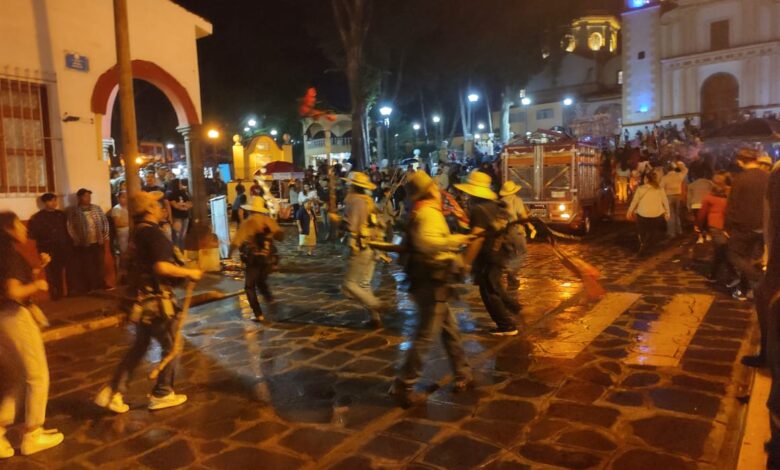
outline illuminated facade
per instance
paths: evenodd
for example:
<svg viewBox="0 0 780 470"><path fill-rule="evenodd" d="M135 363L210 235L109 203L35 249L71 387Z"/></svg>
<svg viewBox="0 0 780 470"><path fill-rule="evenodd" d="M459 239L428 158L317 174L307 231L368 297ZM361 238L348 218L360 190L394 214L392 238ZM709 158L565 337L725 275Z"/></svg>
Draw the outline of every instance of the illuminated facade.
<svg viewBox="0 0 780 470"><path fill-rule="evenodd" d="M748 112L759 116L780 110L780 86L775 78L780 75L780 32L774 27L780 20L780 3L773 0L627 0L623 21L623 66L624 74L623 117L625 127L642 126L660 121L681 121L686 118L697 120L705 127L716 128Z"/></svg>

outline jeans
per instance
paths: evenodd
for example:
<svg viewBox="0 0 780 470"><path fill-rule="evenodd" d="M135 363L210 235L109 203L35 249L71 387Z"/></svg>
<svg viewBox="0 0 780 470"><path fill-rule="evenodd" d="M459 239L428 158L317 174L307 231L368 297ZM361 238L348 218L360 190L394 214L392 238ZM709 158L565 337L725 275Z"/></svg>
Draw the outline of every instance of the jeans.
<svg viewBox="0 0 780 470"><path fill-rule="evenodd" d="M258 289L267 302L273 302L273 297L267 283L267 279L270 273L270 264L263 262L257 262L245 266L245 292L250 305L256 317L263 314L257 294Z"/></svg>
<svg viewBox="0 0 780 470"><path fill-rule="evenodd" d="M161 317L157 317L149 324L136 323L136 333L134 342L115 372L110 385L114 391L122 393L126 392L128 382L133 372L144 358L152 339L156 340L161 348L161 358L165 357L172 349L174 345L174 321ZM160 373L152 392L153 396L160 398L174 392L173 387L178 357L172 360Z"/></svg>
<svg viewBox="0 0 780 470"><path fill-rule="evenodd" d="M77 246L75 249L75 259L74 266L78 266L79 273L78 280L80 293L86 293L105 288L105 264L104 252L105 248L103 244L93 244L88 246Z"/></svg>
<svg viewBox="0 0 780 470"><path fill-rule="evenodd" d="M667 233L668 237L673 238L682 234L681 215L681 209L682 207L680 195L669 195L667 196L669 204L670 217L667 223Z"/></svg>
<svg viewBox="0 0 780 470"><path fill-rule="evenodd" d="M381 302L372 292L371 285L376 263L375 255L372 249L361 249L356 252L352 252L348 260L343 285L343 290L360 302L365 307L372 310L377 309L381 307Z"/></svg>
<svg viewBox="0 0 780 470"><path fill-rule="evenodd" d="M709 228L708 232L712 238L714 249L713 263L711 267L710 276L713 279L718 279L718 276L722 268L725 267L729 276L729 280L735 276L735 271L729 260L728 251L728 239L722 229L713 228Z"/></svg>
<svg viewBox="0 0 780 470"><path fill-rule="evenodd" d="M412 287L411 293L418 307L419 323L411 338L411 346L399 371L400 378L407 387L411 387L419 377L423 366L422 359L426 357L436 341L440 336L445 351L449 359L456 380L471 378L456 320L447 303L448 287L440 282L427 284Z"/></svg>
<svg viewBox="0 0 780 470"><path fill-rule="evenodd" d="M49 390L49 373L44 345L39 327L28 310L20 306L10 306L0 311L0 359L3 368L8 368L8 374L3 370L0 386L0 437L5 433L5 428L14 423L19 400L24 396L25 424L27 431L35 430L44 424Z"/></svg>
<svg viewBox="0 0 780 470"><path fill-rule="evenodd" d="M188 231L189 224L190 218L174 218L172 223L173 237L173 241L174 245L178 247L182 250L184 249L184 244L186 235Z"/></svg>
<svg viewBox="0 0 780 470"><path fill-rule="evenodd" d="M488 313L499 329L504 330L510 330L516 328L515 324L511 317L507 305L511 305L516 302L506 290L501 281L503 270L503 266L489 263L475 266L474 273L474 277L479 287L479 292Z"/></svg>
<svg viewBox="0 0 780 470"><path fill-rule="evenodd" d="M763 271L761 265L761 259L763 255L764 245L763 235L755 231L738 227L734 227L730 232L730 236L728 244L728 256L734 268L738 271L741 278L741 289L746 290L755 287L761 279L763 275Z"/></svg>

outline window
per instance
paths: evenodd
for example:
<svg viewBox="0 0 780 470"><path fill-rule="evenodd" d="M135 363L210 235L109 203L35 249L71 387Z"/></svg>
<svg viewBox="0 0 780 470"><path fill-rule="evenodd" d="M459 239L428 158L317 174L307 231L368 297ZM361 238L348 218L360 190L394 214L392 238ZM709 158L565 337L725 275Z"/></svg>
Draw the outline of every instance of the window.
<svg viewBox="0 0 780 470"><path fill-rule="evenodd" d="M618 85L622 85L623 83L623 72L621 69L617 74L617 83Z"/></svg>
<svg viewBox="0 0 780 470"><path fill-rule="evenodd" d="M46 87L40 84L0 78L0 193L38 193L53 190L53 168L49 124L48 120Z"/></svg>
<svg viewBox="0 0 780 470"><path fill-rule="evenodd" d="M550 119L554 117L554 110L551 108L546 108L544 109L538 110L536 113L536 120Z"/></svg>
<svg viewBox="0 0 780 470"><path fill-rule="evenodd" d="M510 113L509 116L509 122L512 123L522 123L526 121L526 113L524 112L517 112L515 113Z"/></svg>
<svg viewBox="0 0 780 470"><path fill-rule="evenodd" d="M720 50L730 48L730 27L729 20L723 20L721 21L717 21L710 24L710 46L711 50Z"/></svg>
<svg viewBox="0 0 780 470"><path fill-rule="evenodd" d="M645 51L640 51L638 54L638 60L641 60L645 59L646 55Z"/></svg>

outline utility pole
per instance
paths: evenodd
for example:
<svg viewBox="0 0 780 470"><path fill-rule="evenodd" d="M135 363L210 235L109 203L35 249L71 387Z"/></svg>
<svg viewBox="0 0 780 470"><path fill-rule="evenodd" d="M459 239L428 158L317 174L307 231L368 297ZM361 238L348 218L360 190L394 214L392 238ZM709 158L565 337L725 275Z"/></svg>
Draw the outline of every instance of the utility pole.
<svg viewBox="0 0 780 470"><path fill-rule="evenodd" d="M125 174L129 204L133 203L133 195L141 190L139 170L136 160L138 156L136 117L134 102L133 77L130 50L127 5L127 0L113 0L114 14L116 52L118 73L119 99L122 125L121 130L121 139L125 161Z"/></svg>

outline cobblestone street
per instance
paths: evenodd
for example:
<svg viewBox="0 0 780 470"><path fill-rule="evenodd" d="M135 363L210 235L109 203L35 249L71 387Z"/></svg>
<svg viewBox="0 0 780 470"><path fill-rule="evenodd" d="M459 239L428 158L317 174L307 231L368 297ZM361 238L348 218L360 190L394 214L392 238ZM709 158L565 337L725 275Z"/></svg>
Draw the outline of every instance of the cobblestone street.
<svg viewBox="0 0 780 470"><path fill-rule="evenodd" d="M511 469L561 467L567 468L664 469L720 468L737 457L744 402L752 373L739 364L739 356L752 350L755 320L749 306L713 289L695 269L688 268L687 248L679 242L644 260L635 257L631 230L618 224L585 242L564 245L601 269L608 296L598 303L585 303L580 281L558 262L546 243L530 243L518 299L524 304L522 335L499 340L486 334L492 324L473 285L458 286L459 299L453 303L478 387L458 395L451 392L448 362L439 348L426 364L424 385L432 391L426 404L403 410L386 395L406 337L414 321L414 304L398 285L400 267L383 264L375 277L379 297L393 303L382 330L366 329L367 313L340 293L342 264L339 247L321 245L313 258L297 254L290 241L284 243L281 270L271 276L271 286L280 302L264 324L253 323L244 295L193 308L185 329L186 345L177 379L177 391L190 396L186 406L153 413L146 410L148 364L137 373L126 399L133 409L117 417L91 404L95 392L106 382L129 343L129 330L114 327L47 344L51 373L51 396L47 425L64 431L66 443L47 452L3 461L2 469L99 468L296 469L300 468L371 469ZM148 360L160 360L157 348Z"/></svg>

